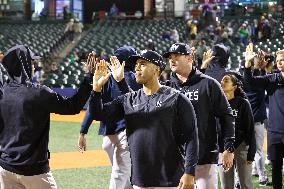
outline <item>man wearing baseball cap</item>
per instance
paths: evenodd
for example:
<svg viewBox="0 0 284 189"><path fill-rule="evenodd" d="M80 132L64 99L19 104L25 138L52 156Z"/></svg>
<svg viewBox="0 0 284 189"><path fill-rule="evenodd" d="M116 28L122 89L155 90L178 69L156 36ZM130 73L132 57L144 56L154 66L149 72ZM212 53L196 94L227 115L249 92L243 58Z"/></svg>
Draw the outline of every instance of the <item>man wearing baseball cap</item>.
<svg viewBox="0 0 284 189"><path fill-rule="evenodd" d="M198 153L198 145L195 114L192 106L189 100L183 95L174 89L161 85L158 79L162 71L165 67L162 56L155 51L145 50L138 55L130 56L129 61L135 64L135 74L137 83L142 84L143 88L137 91L128 93L119 97L110 103L104 104L101 101L101 91L104 84L110 75L107 71L107 65L103 62L97 65L93 80L93 91L90 102L90 113L98 120L102 120L108 122L115 121L124 118L126 122L126 131L131 155L132 171L131 180L135 189L148 188L155 188L176 189L177 187L181 189L193 189L194 185L194 176ZM121 85L126 86L122 70L124 69L117 60L111 67L113 76Z"/></svg>
<svg viewBox="0 0 284 189"><path fill-rule="evenodd" d="M125 121L126 120L122 119L114 122L107 123L103 121L100 122L99 135L103 135L103 142L102 147L107 153L109 157L112 164L112 171L110 180L109 189L127 189L132 188L130 181L131 171L131 164L130 155L125 129ZM122 46L115 51L114 54L120 62L125 62L125 67L124 72L125 80L132 90L136 91L142 87L135 81L135 77L133 72L135 64L127 60L132 55L136 55L137 53L134 47L130 46ZM113 77L111 77L103 87L102 93L102 97L103 103L111 102L116 98L122 94L117 85L117 83ZM93 119L89 112L89 106L84 117L81 127L80 134L78 141L78 146L80 151L86 151L86 138L85 136L88 132L89 127L92 123ZM112 57L111 60L115 60Z"/></svg>
<svg viewBox="0 0 284 189"><path fill-rule="evenodd" d="M224 144L225 150L223 154L223 160L222 164L225 169L229 169L233 163L234 139L234 120L230 106L219 84L215 79L203 74L193 66L193 56L190 48L187 44L181 43L175 43L170 48L168 52L164 54L164 57L169 59L172 74L170 80L165 84L178 90L186 96L192 102L197 118L197 122L199 142L199 155L198 164L196 167L195 174L196 184L198 189L216 189L218 181L217 174L217 169L216 165L218 160L218 150L216 117L220 119L221 129L221 133L224 138Z"/></svg>

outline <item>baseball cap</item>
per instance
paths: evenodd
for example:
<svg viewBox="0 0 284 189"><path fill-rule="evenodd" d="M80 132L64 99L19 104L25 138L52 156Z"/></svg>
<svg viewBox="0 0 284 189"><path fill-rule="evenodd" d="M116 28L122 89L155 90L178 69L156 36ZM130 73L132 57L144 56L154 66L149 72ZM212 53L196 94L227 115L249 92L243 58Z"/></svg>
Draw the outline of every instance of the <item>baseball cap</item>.
<svg viewBox="0 0 284 189"><path fill-rule="evenodd" d="M133 55L137 55L137 52L135 48L131 46L125 46L127 45L120 47L116 50L115 49L114 56L116 56L121 63L124 61L125 61L125 68L127 68L131 70L132 71L134 70L135 66L135 64L132 64L132 63L128 61L128 58Z"/></svg>
<svg viewBox="0 0 284 189"><path fill-rule="evenodd" d="M160 67L161 69L161 71L165 69L166 65L163 60L163 57L155 51L149 50L142 50L140 54L136 55L134 55L130 56L128 60L133 63L136 64L136 61L141 58L142 59L143 59L152 63Z"/></svg>
<svg viewBox="0 0 284 189"><path fill-rule="evenodd" d="M127 63L128 62L128 58L133 55L137 55L137 52L134 47L130 46L121 46L123 47L119 47L116 51L115 49L114 56L116 56L117 57L120 62L126 61L125 62Z"/></svg>
<svg viewBox="0 0 284 189"><path fill-rule="evenodd" d="M164 59L165 58L168 58L172 53L175 54L187 55L191 54L191 48L189 47L190 46L184 43L176 43L174 44L170 47L169 51L163 54Z"/></svg>

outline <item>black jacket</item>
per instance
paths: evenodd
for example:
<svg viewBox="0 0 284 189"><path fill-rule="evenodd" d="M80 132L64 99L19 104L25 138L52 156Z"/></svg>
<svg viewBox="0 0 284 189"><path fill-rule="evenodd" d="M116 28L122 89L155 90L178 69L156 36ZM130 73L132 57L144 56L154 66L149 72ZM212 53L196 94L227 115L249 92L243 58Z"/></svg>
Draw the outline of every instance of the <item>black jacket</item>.
<svg viewBox="0 0 284 189"><path fill-rule="evenodd" d="M31 65L29 54L22 50L17 49L9 52L2 62L9 74L9 82L4 85L3 90L3 95L0 101L0 124L2 128L0 134L0 142L1 146L0 151L0 166L9 171L22 175L28 176L42 174L49 171L49 153L48 148L50 121L50 113L67 114L75 114L79 113L89 97L91 90L91 85L85 79L76 95L70 98L65 98L54 92L45 86L36 85L30 82L31 73L28 69Z"/></svg>
<svg viewBox="0 0 284 189"><path fill-rule="evenodd" d="M256 150L256 145L254 129L254 125L253 114L251 109L250 104L246 99L240 97L236 97L233 99L229 100L229 102L233 111L233 115L235 119L235 149L243 142L244 142L249 146L248 150L247 159L249 161L254 161L254 158Z"/></svg>
<svg viewBox="0 0 284 189"><path fill-rule="evenodd" d="M198 130L199 144L199 157L198 164L208 164L217 163L218 159L218 143L217 139L218 135L217 132L218 130L216 118L220 118L221 132L224 136L224 140L225 150L234 146L234 120L230 106L221 88L219 83L214 79L202 73L197 69L193 69L190 74L186 82L184 83L181 82L173 72L172 76L170 81L166 82L166 85L174 88L180 91L188 97L192 104L196 113Z"/></svg>
<svg viewBox="0 0 284 189"><path fill-rule="evenodd" d="M189 173L194 175L196 165L198 157L198 144L195 113L190 102L186 97L175 90L166 86L162 86L158 92L152 95L147 96L142 89L124 95L109 103L102 105L101 93L93 93L90 103L90 113L94 115L95 119L107 122L118 120L124 118L126 122L126 129L130 151L132 164L132 184L142 187L173 187L178 186L180 179L184 173Z"/></svg>

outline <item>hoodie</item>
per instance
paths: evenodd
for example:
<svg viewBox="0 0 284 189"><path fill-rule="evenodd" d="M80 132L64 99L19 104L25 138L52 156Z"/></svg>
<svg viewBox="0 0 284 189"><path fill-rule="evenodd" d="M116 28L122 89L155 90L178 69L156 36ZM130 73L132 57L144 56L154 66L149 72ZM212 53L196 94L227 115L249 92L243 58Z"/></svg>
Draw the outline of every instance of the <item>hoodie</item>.
<svg viewBox="0 0 284 189"><path fill-rule="evenodd" d="M8 50L4 57L2 63L9 75L9 81L3 87L3 94L0 103L0 123L2 128L0 134L0 166L6 170L18 174L28 176L43 174L49 172L49 152L48 148L50 121L50 113L67 114L78 114L86 102L90 94L92 88L87 79L85 78L76 94L70 98L66 98L54 92L46 86L42 86L38 84L34 84L30 81L32 74L32 59L35 57L30 49L23 45L18 45Z"/></svg>
<svg viewBox="0 0 284 189"><path fill-rule="evenodd" d="M220 83L226 71L226 67L228 63L229 56L230 56L230 49L222 44L215 44L213 48L213 56L215 56L209 65L205 72L205 74L210 76L215 79Z"/></svg>
<svg viewBox="0 0 284 189"><path fill-rule="evenodd" d="M196 115L197 119L197 123L199 142L199 158L198 163L199 165L217 163L218 157L218 145L217 136L218 138L217 129L217 123L216 118L219 118L220 123L221 127L221 132L224 137L224 141L225 149L233 148L234 142L234 120L231 108L218 82L214 79L202 73L197 69L193 69L188 77L187 81L183 83L179 80L175 74L172 74L170 81L166 81L166 85L174 88L186 95L191 102L194 108Z"/></svg>
<svg viewBox="0 0 284 189"><path fill-rule="evenodd" d="M249 148L248 147L247 161L254 161L254 158L256 150L256 144L254 126L253 114L250 105L249 101L243 98L237 96L229 101L230 104L233 111L233 115L235 119L235 149L238 148L241 143L244 142Z"/></svg>

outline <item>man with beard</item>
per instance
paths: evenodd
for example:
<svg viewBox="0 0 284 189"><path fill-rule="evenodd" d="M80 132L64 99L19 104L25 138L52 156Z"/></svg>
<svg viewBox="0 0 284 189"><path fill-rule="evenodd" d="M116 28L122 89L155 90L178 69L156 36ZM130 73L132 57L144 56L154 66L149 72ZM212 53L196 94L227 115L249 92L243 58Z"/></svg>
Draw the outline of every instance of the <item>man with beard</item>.
<svg viewBox="0 0 284 189"><path fill-rule="evenodd" d="M231 168L233 164L234 138L234 120L230 106L219 84L215 79L203 74L193 66L193 55L189 45L182 43L176 43L171 46L168 52L164 54L164 57L169 59L172 74L170 80L166 82L166 85L178 90L186 96L191 102L194 108L196 114L198 131L199 145L199 157L195 172L196 185L198 189L216 189L218 182L217 174L218 152L219 147L218 144L218 128L216 119L219 119L221 129L220 133L222 138L223 138L222 145L224 149L222 161L222 165L225 170L227 170Z"/></svg>

